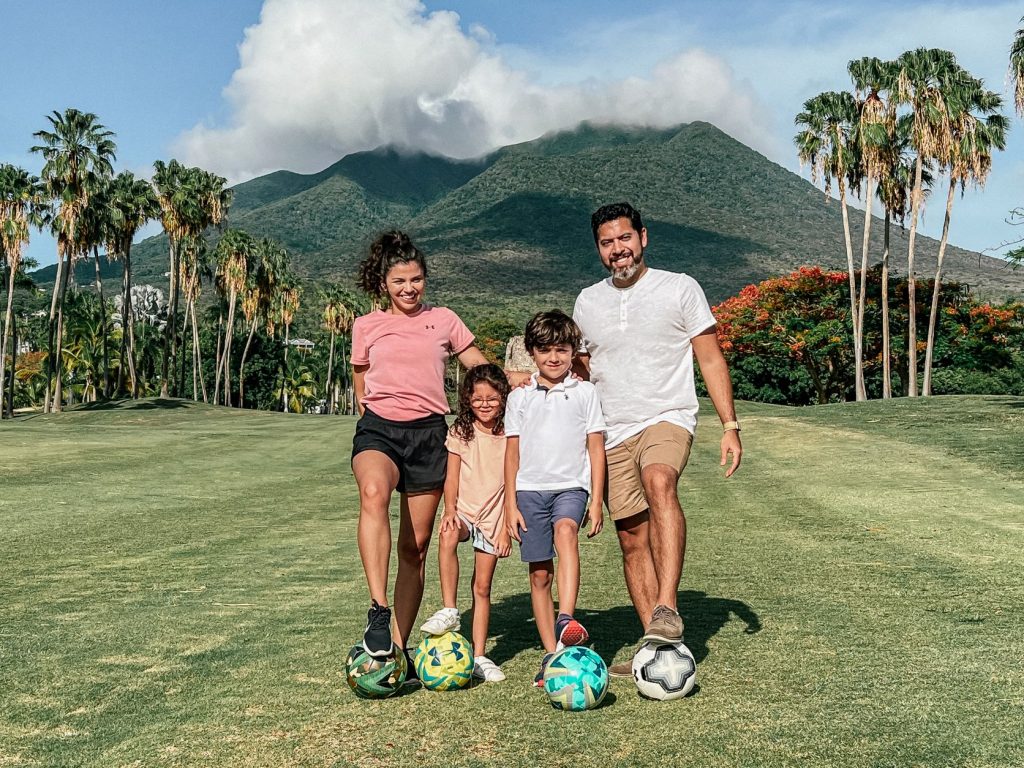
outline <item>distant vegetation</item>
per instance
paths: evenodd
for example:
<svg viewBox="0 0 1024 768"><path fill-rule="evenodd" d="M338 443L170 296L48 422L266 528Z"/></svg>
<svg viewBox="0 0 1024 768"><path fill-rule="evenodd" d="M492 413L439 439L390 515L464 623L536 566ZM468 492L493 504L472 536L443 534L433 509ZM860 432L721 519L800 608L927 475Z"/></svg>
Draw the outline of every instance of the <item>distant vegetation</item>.
<svg viewBox="0 0 1024 768"><path fill-rule="evenodd" d="M228 189L224 178L174 161L156 161L152 183L114 172L115 138L94 115L73 109L52 113L34 148L46 161L40 179L12 166L0 166L0 260L7 307L0 364L1 412L9 413L15 403L58 410L67 403L159 393L249 407L331 412L352 409L346 361L351 318L367 307L354 290L354 270L369 239L383 228L404 227L429 254L431 300L454 307L478 332L489 355L497 359L506 338L540 307L570 308L579 290L603 276L589 229L589 214L600 204L626 198L642 209L650 233L649 264L696 276L712 302L722 302L745 288L807 266L847 270L847 340L852 350L853 398L894 394L893 364L906 368L895 389L909 395L936 391L979 386L976 378L948 374L943 350L944 275L957 282L960 294L995 303L1024 295L1024 275L1010 270L1010 263L949 247L946 239L955 190L983 182L1007 128L999 97L961 68L950 52L922 48L888 62L866 57L849 63L853 92L819 94L798 117L797 152L812 167L812 177L838 189L840 203L706 123L651 129L589 125L499 150L478 161L458 161L386 148L347 156L316 175L278 171ZM939 243L917 234L921 198L942 178L948 180L946 225ZM28 274L20 255L33 227L48 227L58 239L57 265ZM882 261L878 280L907 289L905 322L887 305L893 292L878 285L878 312L866 305L872 265ZM1018 110L1024 106L1024 31L1018 31L1010 60ZM848 195L871 199L878 189L885 220L847 215ZM845 369L813 399L848 398ZM930 320L918 329L917 271L936 275L919 287L932 302L920 308ZM133 246L134 235L147 221L159 218L165 233ZM880 391L873 383L873 336L880 332ZM791 396L754 387L763 399L804 402L808 393ZM897 277L896 252L908 253L907 268ZM853 248L861 241L859 270ZM47 298L31 284L51 289Z"/></svg>

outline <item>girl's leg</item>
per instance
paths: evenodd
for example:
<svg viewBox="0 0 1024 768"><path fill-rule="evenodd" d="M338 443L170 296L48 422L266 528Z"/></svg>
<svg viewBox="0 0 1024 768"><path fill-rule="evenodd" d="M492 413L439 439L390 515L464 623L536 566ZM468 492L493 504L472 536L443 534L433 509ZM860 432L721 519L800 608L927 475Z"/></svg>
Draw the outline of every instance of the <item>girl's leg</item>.
<svg viewBox="0 0 1024 768"><path fill-rule="evenodd" d="M390 604L387 598L387 584L391 539L391 533L388 511L391 494L396 487L399 479L398 469L387 455L379 451L367 450L356 455L351 463L360 495L360 511L357 534L357 541L371 599L383 606Z"/></svg>
<svg viewBox="0 0 1024 768"><path fill-rule="evenodd" d="M468 537L468 533L461 526L455 530L450 529L441 533L439 539L438 558L443 608L457 608L457 596L459 576L459 563L457 549L459 542Z"/></svg>
<svg viewBox="0 0 1024 768"><path fill-rule="evenodd" d="M556 646L554 627L554 609L551 591L554 567L552 559L538 562L529 563L529 568L531 588L531 599L535 620L543 647L549 653L554 651Z"/></svg>
<svg viewBox="0 0 1024 768"><path fill-rule="evenodd" d="M557 572L557 581L559 601L559 612L571 616L575 613L580 581L580 567L578 543L578 526L574 520L563 518L555 521L554 528L554 545L558 557Z"/></svg>
<svg viewBox="0 0 1024 768"><path fill-rule="evenodd" d="M472 618L472 637L474 652L474 656L485 656L488 634L490 611L490 595L493 576L498 559L495 555L475 550L474 569L472 584L473 595Z"/></svg>
<svg viewBox="0 0 1024 768"><path fill-rule="evenodd" d="M436 514L442 491L440 489L412 495L402 494L400 526L398 541L399 564L394 593L394 606L397 631L395 641L401 648L409 636L421 603L424 586L426 557Z"/></svg>

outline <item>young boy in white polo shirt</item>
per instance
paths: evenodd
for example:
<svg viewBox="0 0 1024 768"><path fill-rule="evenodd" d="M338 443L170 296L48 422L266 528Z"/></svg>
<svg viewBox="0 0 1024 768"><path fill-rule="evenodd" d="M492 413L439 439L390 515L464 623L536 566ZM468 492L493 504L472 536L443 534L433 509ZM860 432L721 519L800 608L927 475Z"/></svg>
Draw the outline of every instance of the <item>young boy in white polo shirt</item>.
<svg viewBox="0 0 1024 768"><path fill-rule="evenodd" d="M538 367L529 384L511 392L506 403L505 504L510 535L520 543L521 559L529 565L532 606L540 638L546 652L535 682L542 685L544 668L552 653L562 646L584 644L590 639L587 630L574 617L580 579L578 532L585 518L589 518L588 538L598 534L603 526L602 509L605 479L604 422L595 385L569 376L574 354L581 343L581 332L571 318L559 310L535 314L525 329L525 346ZM557 577L560 613L555 618L551 587ZM553 559L558 554L557 576Z"/></svg>

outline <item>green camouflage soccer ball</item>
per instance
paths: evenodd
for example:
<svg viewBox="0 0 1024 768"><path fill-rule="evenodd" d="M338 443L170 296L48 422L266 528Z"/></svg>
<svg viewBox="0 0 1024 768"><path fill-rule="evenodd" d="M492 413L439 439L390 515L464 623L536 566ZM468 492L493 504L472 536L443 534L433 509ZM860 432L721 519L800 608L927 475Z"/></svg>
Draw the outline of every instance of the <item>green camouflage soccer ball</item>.
<svg viewBox="0 0 1024 768"><path fill-rule="evenodd" d="M472 647L468 640L458 633L449 632L438 636L426 636L419 645L415 659L416 671L423 686L431 690L449 690L463 688L471 684L474 661Z"/></svg>
<svg viewBox="0 0 1024 768"><path fill-rule="evenodd" d="M394 645L389 655L382 657L374 657L368 654L360 643L350 649L346 662L346 677L349 686L358 697L369 699L380 699L395 695L407 678L407 660L403 650Z"/></svg>

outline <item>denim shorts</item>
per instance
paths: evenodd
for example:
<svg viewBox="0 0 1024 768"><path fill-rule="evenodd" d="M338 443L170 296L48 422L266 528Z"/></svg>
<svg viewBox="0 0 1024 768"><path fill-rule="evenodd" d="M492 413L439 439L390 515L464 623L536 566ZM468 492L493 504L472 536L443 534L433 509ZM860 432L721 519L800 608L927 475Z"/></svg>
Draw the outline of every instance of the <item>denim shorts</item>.
<svg viewBox="0 0 1024 768"><path fill-rule="evenodd" d="M582 525L586 512L589 493L579 487L574 489L551 491L517 491L516 496L517 505L524 519L527 530L521 531L520 557L524 563L541 562L553 559L556 554L554 546L554 525L557 520L571 518L578 528Z"/></svg>

